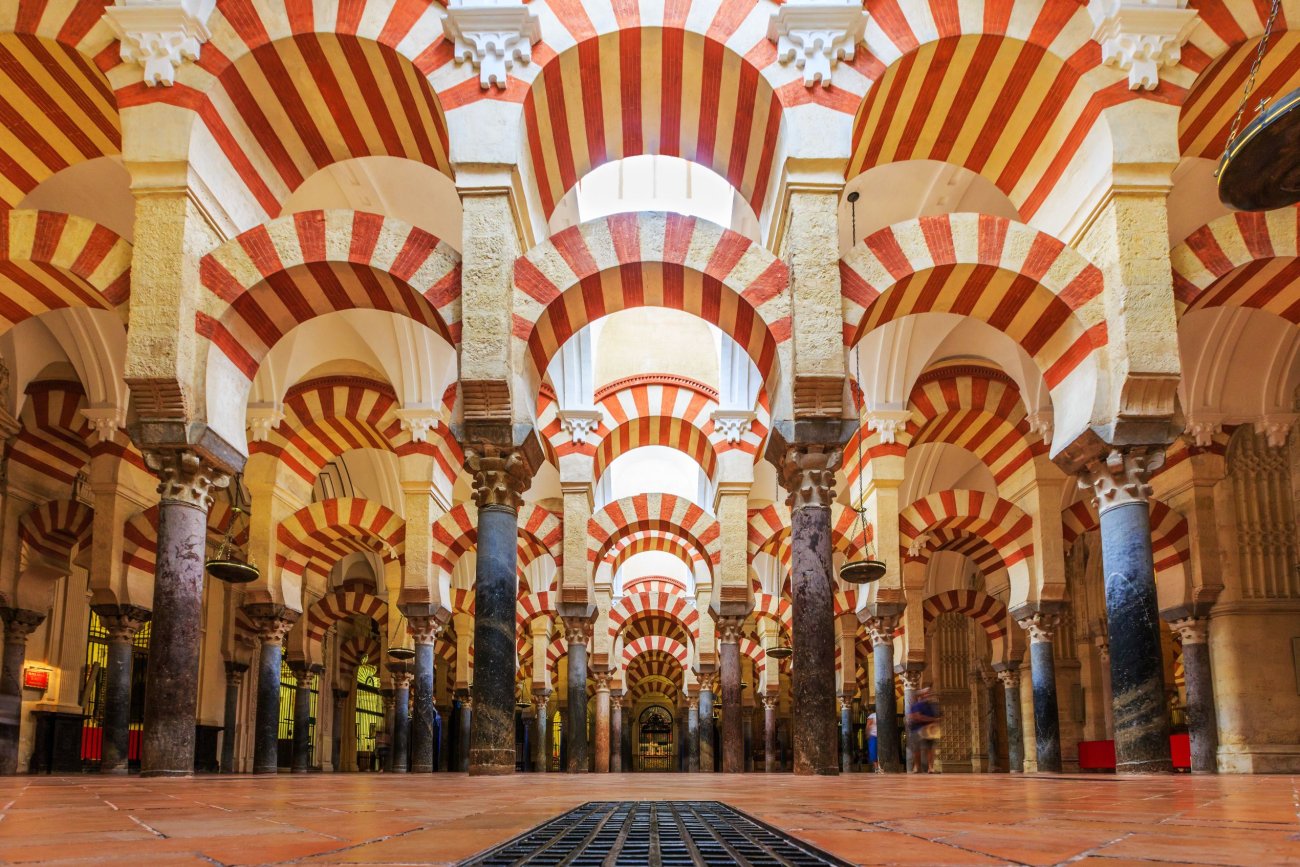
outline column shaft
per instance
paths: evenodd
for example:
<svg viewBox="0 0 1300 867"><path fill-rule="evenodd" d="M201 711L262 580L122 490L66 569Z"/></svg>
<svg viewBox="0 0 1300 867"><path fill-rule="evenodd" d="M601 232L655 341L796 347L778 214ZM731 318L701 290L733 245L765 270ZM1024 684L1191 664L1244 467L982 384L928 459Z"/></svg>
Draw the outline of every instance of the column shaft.
<svg viewBox="0 0 1300 867"><path fill-rule="evenodd" d="M983 719L987 752L987 769L990 773L999 770L998 741L998 728L997 724L999 692L997 678L990 676L985 685L986 698L983 711Z"/></svg>
<svg viewBox="0 0 1300 867"><path fill-rule="evenodd" d="M851 699L845 697L840 704L840 760L842 773L848 773L852 771L852 738Z"/></svg>
<svg viewBox="0 0 1300 867"><path fill-rule="evenodd" d="M687 772L696 773L700 771L701 758L700 753L700 714L699 703L697 697L692 697L689 703L687 715L687 735L686 740Z"/></svg>
<svg viewBox="0 0 1300 867"><path fill-rule="evenodd" d="M333 693L334 699L332 721L331 765L333 772L337 773L341 771L342 750L342 735L345 723L345 714L346 702L349 695L349 690L334 688Z"/></svg>
<svg viewBox="0 0 1300 867"><path fill-rule="evenodd" d="M254 740L254 774L273 774L278 772L278 738L282 651L280 643L263 640L260 653L257 686L257 701Z"/></svg>
<svg viewBox="0 0 1300 867"><path fill-rule="evenodd" d="M235 773L235 751L238 722L239 691L242 685L244 674L248 668L247 664L227 661L226 666L226 687L224 709L221 760L221 773Z"/></svg>
<svg viewBox="0 0 1300 867"><path fill-rule="evenodd" d="M1189 618L1172 624L1181 634L1192 773L1217 773L1217 757L1218 735L1208 641L1208 620L1203 618Z"/></svg>
<svg viewBox="0 0 1300 867"><path fill-rule="evenodd" d="M26 645L29 635L44 619L44 615L21 609L0 609L5 624L3 664L0 668L0 695L12 703L17 718L13 724L0 723L0 775L13 775L18 773L18 750L20 737L22 689L21 685L22 671L25 663Z"/></svg>
<svg viewBox="0 0 1300 867"><path fill-rule="evenodd" d="M892 622L886 622L884 632L879 635L880 641L876 641L874 635L872 651L877 722L877 744L879 765L886 772L898 773L903 771L899 750L899 734L897 718L897 702L895 689L892 632L893 628Z"/></svg>
<svg viewBox="0 0 1300 867"><path fill-rule="evenodd" d="M534 694L534 701L536 709L536 717L535 721L536 729L533 746L533 772L543 773L549 771L549 753L548 749L550 724L548 706L549 695L540 695Z"/></svg>
<svg viewBox="0 0 1300 867"><path fill-rule="evenodd" d="M792 582L793 704L794 770L796 774L835 774L839 772L835 733L835 685L833 595L831 572L831 523L829 505L799 504L792 512Z"/></svg>
<svg viewBox="0 0 1300 867"><path fill-rule="evenodd" d="M432 773L434 765L434 727L435 711L434 707L435 659L433 641L421 642L418 635L415 645L414 677L411 689L412 716L413 720L410 753L410 771L414 773Z"/></svg>
<svg viewBox="0 0 1300 867"><path fill-rule="evenodd" d="M622 773L623 725L623 712L621 699L611 707L608 753L608 770L613 773Z"/></svg>
<svg viewBox="0 0 1300 867"><path fill-rule="evenodd" d="M1037 766L1039 772L1060 772L1062 767L1059 728L1059 715L1053 650L1050 636L1043 640L1033 640L1030 645Z"/></svg>
<svg viewBox="0 0 1300 867"><path fill-rule="evenodd" d="M744 736L741 704L739 630L738 625L733 636L723 637L719 646L719 663L722 705L722 770L726 773L742 773L744 769ZM727 640L733 637L737 640Z"/></svg>
<svg viewBox="0 0 1300 867"><path fill-rule="evenodd" d="M586 691L587 669L587 636L578 629L570 629L568 647L567 713L562 733L565 741L566 758L565 769L568 773L588 773L587 724L587 696Z"/></svg>
<svg viewBox="0 0 1300 867"><path fill-rule="evenodd" d="M714 732L715 728L714 713L714 696L712 690L701 688L699 695L698 741L699 771L706 773L715 773L714 742Z"/></svg>
<svg viewBox="0 0 1300 867"><path fill-rule="evenodd" d="M470 733L474 715L471 700L467 697L461 700L459 711L457 770L461 772L470 772Z"/></svg>
<svg viewBox="0 0 1300 867"><path fill-rule="evenodd" d="M610 769L610 752L611 734L610 711L610 695L607 675L598 675L595 706L594 735L594 770L598 773L608 773Z"/></svg>
<svg viewBox="0 0 1300 867"><path fill-rule="evenodd" d="M100 773L127 774L130 733L131 684L134 650L133 645L134 629L128 636L110 634L107 651Z"/></svg>
<svg viewBox="0 0 1300 867"><path fill-rule="evenodd" d="M1019 669L1013 668L999 672L1003 687L1003 701L1005 710L1008 748L1009 773L1022 773L1024 769L1024 736L1021 709L1020 684L1021 677Z"/></svg>
<svg viewBox="0 0 1300 867"><path fill-rule="evenodd" d="M410 737L411 721L410 716L411 674L403 673L394 678L395 693L394 716L394 725L392 739L393 760L392 766L394 773L407 773L410 769Z"/></svg>
<svg viewBox="0 0 1300 867"><path fill-rule="evenodd" d="M295 672L297 681L294 693L294 719L292 773L305 773L311 769L311 739L310 734L311 698L311 686L312 670L304 667Z"/></svg>
<svg viewBox="0 0 1300 867"><path fill-rule="evenodd" d="M478 513L476 576L476 610L474 622L475 672L473 687L474 712L470 732L470 774L491 775L514 773L515 716L517 549L517 511L509 506L489 504L480 507Z"/></svg>
<svg viewBox="0 0 1300 867"><path fill-rule="evenodd" d="M764 756L766 773L775 773L778 769L777 742L776 731L777 727L776 712L776 701L774 697L764 699Z"/></svg>

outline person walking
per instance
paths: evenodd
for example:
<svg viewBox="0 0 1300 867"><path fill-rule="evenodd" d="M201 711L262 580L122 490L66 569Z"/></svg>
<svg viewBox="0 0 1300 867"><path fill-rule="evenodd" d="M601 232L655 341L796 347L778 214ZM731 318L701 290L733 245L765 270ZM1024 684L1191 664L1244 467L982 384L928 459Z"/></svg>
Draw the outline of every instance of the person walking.
<svg viewBox="0 0 1300 867"><path fill-rule="evenodd" d="M873 773L884 773L879 764L878 751L878 740L877 717L874 711L868 715L866 722L866 736L869 767Z"/></svg>
<svg viewBox="0 0 1300 867"><path fill-rule="evenodd" d="M914 738L913 763L912 772L917 773L937 773L934 769L934 758L937 744L941 736L940 721L943 715L929 687L923 687L917 691L912 707L908 708L907 723L909 740Z"/></svg>

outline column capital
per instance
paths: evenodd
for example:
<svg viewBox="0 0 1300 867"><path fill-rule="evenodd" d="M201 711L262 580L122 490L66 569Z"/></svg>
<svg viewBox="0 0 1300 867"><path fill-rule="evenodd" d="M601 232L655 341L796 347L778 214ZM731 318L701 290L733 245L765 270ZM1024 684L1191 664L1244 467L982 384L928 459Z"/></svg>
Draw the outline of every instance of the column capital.
<svg viewBox="0 0 1300 867"><path fill-rule="evenodd" d="M778 480L788 494L786 501L788 507L792 510L805 507L829 508L834 498L835 473L842 461L842 448L835 444L806 444L794 443L786 446L777 466Z"/></svg>
<svg viewBox="0 0 1300 867"><path fill-rule="evenodd" d="M262 644L280 646L300 615L286 606L273 603L254 603L243 606L244 612L249 616L258 632L258 636Z"/></svg>
<svg viewBox="0 0 1300 867"><path fill-rule="evenodd" d="M138 606L110 604L92 606L108 633L108 643L131 642L139 630L151 617L151 611Z"/></svg>
<svg viewBox="0 0 1300 867"><path fill-rule="evenodd" d="M403 664L400 668L396 667L391 669L391 677L395 688L400 689L409 689L414 677L414 673L409 666Z"/></svg>
<svg viewBox="0 0 1300 867"><path fill-rule="evenodd" d="M901 614L889 614L869 617L864 624L870 636L873 646L892 645L894 635L901 618Z"/></svg>
<svg viewBox="0 0 1300 867"><path fill-rule="evenodd" d="M615 710L620 710L625 706L626 694L622 691L612 691L610 695L611 703L611 707Z"/></svg>
<svg viewBox="0 0 1300 867"><path fill-rule="evenodd" d="M592 671L591 676L595 683L596 693L604 692L608 694L610 691L610 684L614 674L610 671Z"/></svg>
<svg viewBox="0 0 1300 867"><path fill-rule="evenodd" d="M1098 510L1102 513L1114 507L1131 503L1147 503L1152 495L1152 488L1148 483L1150 476L1164 464L1166 454L1161 446L1134 446L1123 448L1112 448L1105 455L1087 463L1079 476L1079 487L1093 492Z"/></svg>
<svg viewBox="0 0 1300 867"><path fill-rule="evenodd" d="M1005 689L1018 689L1020 684L1020 671L1018 667L1009 667L996 671L997 678L1001 681L1002 685Z"/></svg>
<svg viewBox="0 0 1300 867"><path fill-rule="evenodd" d="M853 703L853 697L850 695L842 695L838 697L839 707L841 712L848 710L851 711Z"/></svg>
<svg viewBox="0 0 1300 867"><path fill-rule="evenodd" d="M1187 617L1171 621L1169 625L1172 631L1177 634L1182 644L1206 644L1208 640L1209 618L1205 617Z"/></svg>
<svg viewBox="0 0 1300 867"><path fill-rule="evenodd" d="M227 469L207 460L199 452L185 448L171 448L163 447L142 450L146 465L160 478L157 490L163 502L178 503L195 507L207 512L211 509L215 492L228 486L232 478Z"/></svg>
<svg viewBox="0 0 1300 867"><path fill-rule="evenodd" d="M0 618L5 624L4 644L25 644L30 634L44 621L46 614L20 608L2 607L0 611Z"/></svg>
<svg viewBox="0 0 1300 867"><path fill-rule="evenodd" d="M548 705L553 691L547 689L532 691L532 702L539 712L544 712Z"/></svg>
<svg viewBox="0 0 1300 867"><path fill-rule="evenodd" d="M464 468L470 474L475 505L480 509L491 507L502 508L517 512L523 503L522 494L530 487L535 468L533 461L525 448L481 442L464 445Z"/></svg>
<svg viewBox="0 0 1300 867"><path fill-rule="evenodd" d="M698 710L699 700L698 694L689 694L687 698L687 704L689 709L694 710Z"/></svg>
<svg viewBox="0 0 1300 867"><path fill-rule="evenodd" d="M760 697L765 710L773 710L777 708L779 703L779 695L764 695Z"/></svg>
<svg viewBox="0 0 1300 867"><path fill-rule="evenodd" d="M915 690L920 688L922 681L923 669L906 669L898 673L903 683L905 690Z"/></svg>
<svg viewBox="0 0 1300 867"><path fill-rule="evenodd" d="M1061 616L1057 613L1038 611L1036 612L1027 612L1016 617L1018 625L1029 634L1031 644L1051 644L1054 633L1060 626Z"/></svg>
<svg viewBox="0 0 1300 867"><path fill-rule="evenodd" d="M733 616L716 616L715 621L715 633L719 644L738 644L742 636L743 625L746 618Z"/></svg>
<svg viewBox="0 0 1300 867"><path fill-rule="evenodd" d="M566 643L570 645L588 645L592 638L594 622L590 619L585 617L562 617L565 634Z"/></svg>
<svg viewBox="0 0 1300 867"><path fill-rule="evenodd" d="M224 662L228 683L237 686L241 685L245 674L250 667L248 663L230 660Z"/></svg>
<svg viewBox="0 0 1300 867"><path fill-rule="evenodd" d="M415 644L419 645L423 644L432 645L444 629L444 624L435 616L418 615L407 617L407 631L412 637Z"/></svg>

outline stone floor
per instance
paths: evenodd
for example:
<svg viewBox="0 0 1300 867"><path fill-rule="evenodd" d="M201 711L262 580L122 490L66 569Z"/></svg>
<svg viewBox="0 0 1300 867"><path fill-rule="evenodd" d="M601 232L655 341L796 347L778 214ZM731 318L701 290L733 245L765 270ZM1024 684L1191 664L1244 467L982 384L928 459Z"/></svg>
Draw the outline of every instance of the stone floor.
<svg viewBox="0 0 1300 867"><path fill-rule="evenodd" d="M111 864L418 864L455 862L587 800L718 799L851 861L863 864L1078 864L1114 867L1125 864L1300 864L1300 777L1177 777L1167 778L959 776L898 777L858 775L823 780L789 776L655 775L469 777L443 774L423 776L339 775L204 778L160 781L131 778L0 778L0 863Z"/></svg>

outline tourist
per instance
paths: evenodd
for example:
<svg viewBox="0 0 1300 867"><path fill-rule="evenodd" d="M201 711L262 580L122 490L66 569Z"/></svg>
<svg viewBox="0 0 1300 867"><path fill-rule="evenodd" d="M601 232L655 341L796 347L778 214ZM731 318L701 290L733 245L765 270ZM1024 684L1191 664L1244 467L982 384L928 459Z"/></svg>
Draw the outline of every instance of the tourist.
<svg viewBox="0 0 1300 867"><path fill-rule="evenodd" d="M938 741L941 737L940 722L942 714L930 688L923 687L917 691L914 702L908 710L907 723L909 740L914 738L913 760L912 772L917 773L934 773L934 756Z"/></svg>

